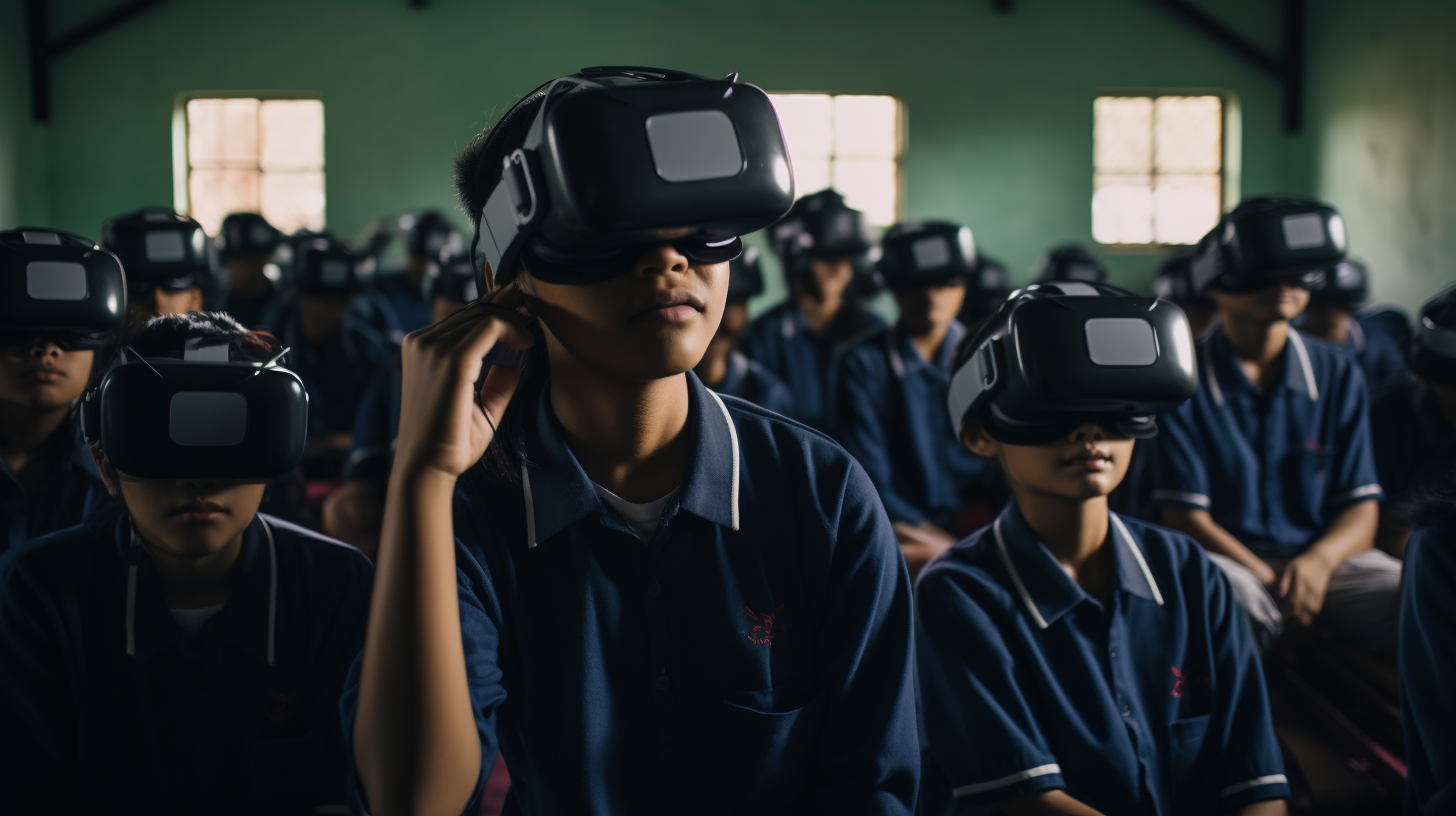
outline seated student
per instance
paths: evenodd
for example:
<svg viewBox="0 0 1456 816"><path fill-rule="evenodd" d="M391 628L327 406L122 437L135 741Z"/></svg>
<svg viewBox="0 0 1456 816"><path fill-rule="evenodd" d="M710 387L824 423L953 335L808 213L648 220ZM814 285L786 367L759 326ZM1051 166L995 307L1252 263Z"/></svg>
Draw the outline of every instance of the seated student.
<svg viewBox="0 0 1456 816"><path fill-rule="evenodd" d="M91 372L95 353L109 332L121 324L126 312L125 278L116 258L80 236L43 228L22 228L0 231L0 383L0 554L33 538L67 527L109 510L113 504L71 418L72 405L82 396Z"/></svg>
<svg viewBox="0 0 1456 816"><path fill-rule="evenodd" d="M370 378L390 358L387 342L372 328L350 313L351 300L359 293L367 264L339 240L322 235L305 238L295 245L291 273L291 294L281 301L273 316L265 321L290 352L290 366L304 384L310 400L309 441L303 467L310 478L323 479L337 478L350 448L355 416Z"/></svg>
<svg viewBox="0 0 1456 816"><path fill-rule="evenodd" d="M1158 431L1153 413L1192 394L1196 381L1186 320L1172 307L1104 286L1036 285L1016 296L958 352L948 408L962 439L975 453L998 460L1014 498L996 520L926 567L916 587L916 654L923 744L927 748L921 803L922 813L1092 814L1284 814L1288 789L1256 652L1226 578L1186 536L1110 512L1106 499L1124 474L1134 442Z"/></svg>
<svg viewBox="0 0 1456 816"><path fill-rule="evenodd" d="M790 293L786 302L755 319L744 334L741 347L747 356L763 365L789 387L795 404L791 417L822 431L831 431L832 391L829 383L837 353L844 344L871 330L884 327L883 320L862 308L859 289L854 286L856 262L870 250L861 212L847 207L838 192L826 190L801 198L771 232L773 247L782 263Z"/></svg>
<svg viewBox="0 0 1456 816"><path fill-rule="evenodd" d="M406 260L404 268L396 272L377 275L364 299L377 311L389 338L395 345L401 344L405 335L432 322L432 306L427 289L446 251L458 252L461 248L461 238L459 232L442 213L427 210L402 216L399 220L400 227L406 230Z"/></svg>
<svg viewBox="0 0 1456 816"><path fill-rule="evenodd" d="M1042 258L1034 279L1038 282L1068 282L1105 283L1108 278L1108 271L1104 262L1084 247L1074 243L1053 248Z"/></svg>
<svg viewBox="0 0 1456 816"><path fill-rule="evenodd" d="M0 781L7 813L309 813L343 804L347 768L337 705L346 671L361 645L372 571L367 559L351 548L256 512L269 479L291 468L302 453L306 406L293 374L276 366L282 348L218 312L158 317L121 335L117 354L82 408L93 454L109 490L125 502L124 513L44 536L0 558Z"/></svg>
<svg viewBox="0 0 1456 816"><path fill-rule="evenodd" d="M510 811L526 814L911 813L919 773L910 654L910 586L887 520L863 471L829 439L741 400L716 395L691 373L719 324L738 236L763 227L789 209L791 192L773 173L788 159L769 99L755 86L655 69L598 68L551 83L526 96L457 158L456 183L488 263L481 301L410 337L403 350L404 399L366 645L343 702L362 797L353 804L372 813L471 813L497 743L512 771ZM528 177L555 179L551 197L530 208ZM596 186L604 159L623 174L607 187ZM498 361L476 388L483 360ZM627 160L655 151L661 162ZM697 119L670 119L686 106Z"/></svg>
<svg viewBox="0 0 1456 816"><path fill-rule="evenodd" d="M1346 642L1379 656L1389 656L1395 640L1400 562L1372 548L1382 495L1371 449L1367 390L1357 364L1348 355L1289 326L1308 301L1308 288L1344 253L1344 229L1337 213L1325 205L1278 198L1255 198L1243 202L1200 242L1194 275L1219 307L1222 322L1198 343L1197 354L1202 383L1195 398L1164 416L1158 447L1158 489L1152 494L1166 525L1194 536L1229 575L1261 648L1278 636L1287 620L1306 626L1318 619Z"/></svg>
<svg viewBox="0 0 1456 816"><path fill-rule="evenodd" d="M786 416L793 412L793 397L786 385L767 369L734 348L748 324L748 300L762 293L764 287L758 247L744 247L743 254L729 263L729 283L722 320L701 361L694 367L694 372L705 385L719 393L734 396Z"/></svg>
<svg viewBox="0 0 1456 816"><path fill-rule="evenodd" d="M278 300L279 292L274 280L267 275L268 262L282 241L282 234L257 213L237 212L228 215L223 221L215 241L221 260L228 274L227 313L249 329L265 328L263 321Z"/></svg>
<svg viewBox="0 0 1456 816"><path fill-rule="evenodd" d="M1218 308L1216 303L1204 294L1195 290L1192 273L1193 253L1181 253L1170 258L1161 265L1152 282L1154 296L1175 304L1183 311L1189 322L1191 332L1195 338L1202 338L1218 319Z"/></svg>
<svg viewBox="0 0 1456 816"><path fill-rule="evenodd" d="M1407 771L1404 813L1439 816L1456 812L1456 732L1450 727L1456 715L1448 685L1456 670L1456 460L1448 459L1440 463L1441 473L1435 474L1418 501L1411 506L1410 520L1422 528L1410 536L1405 558L1399 639L1399 694Z"/></svg>
<svg viewBox="0 0 1456 816"><path fill-rule="evenodd" d="M103 226L101 246L119 257L125 272L129 290L129 321L142 322L161 314L179 314L204 309L204 289L214 284L213 258L209 240L199 223L168 208L149 207L110 219Z"/></svg>
<svg viewBox="0 0 1456 816"><path fill-rule="evenodd" d="M1367 331L1355 312L1368 298L1369 280L1367 268L1358 261L1345 260L1333 265L1324 274L1319 284L1311 290L1309 306L1296 322L1302 331L1347 351L1358 361L1368 387L1373 390L1404 372L1404 366L1399 341L1384 330Z"/></svg>
<svg viewBox="0 0 1456 816"><path fill-rule="evenodd" d="M974 269L967 277L966 295L957 319L972 333L998 309L1012 291L1009 273L1004 263L977 250Z"/></svg>
<svg viewBox="0 0 1456 816"><path fill-rule="evenodd" d="M955 348L967 331L956 318L967 289L966 279L976 270L976 254L970 228L953 223L910 221L892 226L883 237L879 272L899 306L899 323L868 336L842 353L837 376L836 438L860 462L875 485L896 532L912 578L929 561L956 542L949 530L965 533L979 526L999 507L1000 490L984 460L960 446L944 409ZM973 508L980 511L980 517L967 515Z"/></svg>
<svg viewBox="0 0 1456 816"><path fill-rule="evenodd" d="M1379 543L1382 549L1400 558L1414 525L1410 517L1414 502L1429 489L1432 476L1447 462L1456 461L1456 287L1449 287L1424 305L1408 351L1409 373L1388 382L1373 394L1370 412L1373 448L1378 476L1387 498L1380 520Z"/></svg>

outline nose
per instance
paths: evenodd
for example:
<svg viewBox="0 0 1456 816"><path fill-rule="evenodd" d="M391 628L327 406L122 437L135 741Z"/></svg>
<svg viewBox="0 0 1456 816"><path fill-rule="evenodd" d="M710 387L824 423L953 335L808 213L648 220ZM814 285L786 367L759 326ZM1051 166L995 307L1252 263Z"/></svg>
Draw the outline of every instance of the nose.
<svg viewBox="0 0 1456 816"><path fill-rule="evenodd" d="M60 355L61 351L60 347L53 341L42 337L35 337L31 341L28 351L31 356L38 359L43 359L47 357L56 357Z"/></svg>
<svg viewBox="0 0 1456 816"><path fill-rule="evenodd" d="M192 492L206 495L215 493L221 490L226 484L223 480L206 478L187 478L178 479L176 483L178 488Z"/></svg>
<svg viewBox="0 0 1456 816"><path fill-rule="evenodd" d="M1098 422L1088 422L1079 427L1072 433L1072 442L1094 442L1101 441L1109 437L1106 431Z"/></svg>
<svg viewBox="0 0 1456 816"><path fill-rule="evenodd" d="M690 260L671 243L664 243L653 247L644 253L638 260L633 270L633 275L650 276L666 274L670 272L680 274L686 272L691 264Z"/></svg>

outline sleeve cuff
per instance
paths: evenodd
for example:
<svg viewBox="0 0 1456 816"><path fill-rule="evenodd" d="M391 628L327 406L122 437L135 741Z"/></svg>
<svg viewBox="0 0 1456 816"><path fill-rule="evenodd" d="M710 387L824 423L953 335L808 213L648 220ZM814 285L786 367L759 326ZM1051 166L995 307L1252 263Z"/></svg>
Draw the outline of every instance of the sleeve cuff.
<svg viewBox="0 0 1456 816"><path fill-rule="evenodd" d="M1368 499L1384 499L1384 492L1380 484L1366 484L1332 497L1327 501L1331 505L1338 506Z"/></svg>
<svg viewBox="0 0 1456 816"><path fill-rule="evenodd" d="M1179 504L1205 510L1211 509L1211 500L1209 496L1197 493L1173 490L1154 490L1152 494L1152 500L1156 503Z"/></svg>
<svg viewBox="0 0 1456 816"><path fill-rule="evenodd" d="M1280 773L1257 777L1231 784L1220 791L1220 807L1226 812L1257 802L1290 797L1291 791L1285 774Z"/></svg>
<svg viewBox="0 0 1456 816"><path fill-rule="evenodd" d="M984 805L1046 789L1064 788L1065 784L1059 764L1045 764L989 781L956 786L951 791L958 804L975 806Z"/></svg>

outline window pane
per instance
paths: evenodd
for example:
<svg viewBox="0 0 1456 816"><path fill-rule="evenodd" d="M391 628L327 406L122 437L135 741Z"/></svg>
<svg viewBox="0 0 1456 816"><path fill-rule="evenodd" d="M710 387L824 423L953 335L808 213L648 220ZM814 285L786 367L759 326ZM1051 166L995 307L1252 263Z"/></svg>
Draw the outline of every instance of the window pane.
<svg viewBox="0 0 1456 816"><path fill-rule="evenodd" d="M1156 171L1166 173L1218 173L1221 168L1221 100L1217 97L1205 96L1201 97L1161 97L1156 100L1154 140L1155 147Z"/></svg>
<svg viewBox="0 0 1456 816"><path fill-rule="evenodd" d="M836 158L848 157L894 159L898 153L898 102L893 96L841 95L834 97L834 114L833 123L834 143L833 148Z"/></svg>
<svg viewBox="0 0 1456 816"><path fill-rule="evenodd" d="M189 174L190 216L197 220L209 235L217 235L222 219L229 213L242 211L257 212L259 207L259 173L255 170L233 169L218 170L196 169Z"/></svg>
<svg viewBox="0 0 1456 816"><path fill-rule="evenodd" d="M324 225L324 175L321 171L308 172L264 173L261 182L261 213L274 226L287 234L304 227L313 230L322 230Z"/></svg>
<svg viewBox="0 0 1456 816"><path fill-rule="evenodd" d="M830 162L826 159L799 159L795 158L792 164L794 183L794 194L796 199L803 196L823 190L831 186L830 171Z"/></svg>
<svg viewBox="0 0 1456 816"><path fill-rule="evenodd" d="M1173 244L1194 244L1216 225L1220 214L1220 177L1216 175L1169 175L1155 177L1153 195L1155 238L1158 243Z"/></svg>
<svg viewBox="0 0 1456 816"><path fill-rule="evenodd" d="M789 94L785 95L771 95L771 100L776 109L789 151L796 163L803 159L827 158L831 154L832 140L832 102L830 96L814 94Z"/></svg>
<svg viewBox="0 0 1456 816"><path fill-rule="evenodd" d="M188 153L190 165L194 167L255 167L258 159L257 118L259 99L193 99L187 105L188 127Z"/></svg>
<svg viewBox="0 0 1456 816"><path fill-rule="evenodd" d="M265 171L284 170L317 170L323 168L323 104L318 100L270 100L262 103L260 113L261 166Z"/></svg>
<svg viewBox="0 0 1456 816"><path fill-rule="evenodd" d="M1111 173L1149 173L1152 167L1152 124L1153 102L1150 97L1099 97L1094 102L1094 151L1095 171L1100 174Z"/></svg>
<svg viewBox="0 0 1456 816"><path fill-rule="evenodd" d="M1094 181L1094 195L1092 205L1092 226L1094 238L1102 244L1139 244L1152 242L1152 191L1149 177L1132 175L1098 175Z"/></svg>
<svg viewBox="0 0 1456 816"><path fill-rule="evenodd" d="M896 162L892 159L867 160L857 159L836 159L833 166L833 187L843 195L848 206L863 211L868 222L876 226L888 226L896 221Z"/></svg>

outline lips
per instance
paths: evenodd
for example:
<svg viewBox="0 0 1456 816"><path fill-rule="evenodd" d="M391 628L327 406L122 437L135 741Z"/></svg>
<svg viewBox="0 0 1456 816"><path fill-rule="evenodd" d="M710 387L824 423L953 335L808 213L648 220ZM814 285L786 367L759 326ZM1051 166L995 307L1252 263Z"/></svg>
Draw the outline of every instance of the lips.
<svg viewBox="0 0 1456 816"><path fill-rule="evenodd" d="M668 322L681 322L704 310L705 304L702 298L693 293L685 291L659 292L650 304L634 314L633 318L645 318L661 320Z"/></svg>
<svg viewBox="0 0 1456 816"><path fill-rule="evenodd" d="M1113 463L1111 454L1096 450L1084 452L1065 461L1065 465L1092 472L1102 471L1110 468Z"/></svg>
<svg viewBox="0 0 1456 816"><path fill-rule="evenodd" d="M27 376L34 378L43 382L55 382L68 377L67 372L59 369L46 366L33 369L27 372Z"/></svg>
<svg viewBox="0 0 1456 816"><path fill-rule="evenodd" d="M173 511L174 515L184 516L190 520L203 521L212 521L230 513L224 506L212 501L199 499L185 504Z"/></svg>

